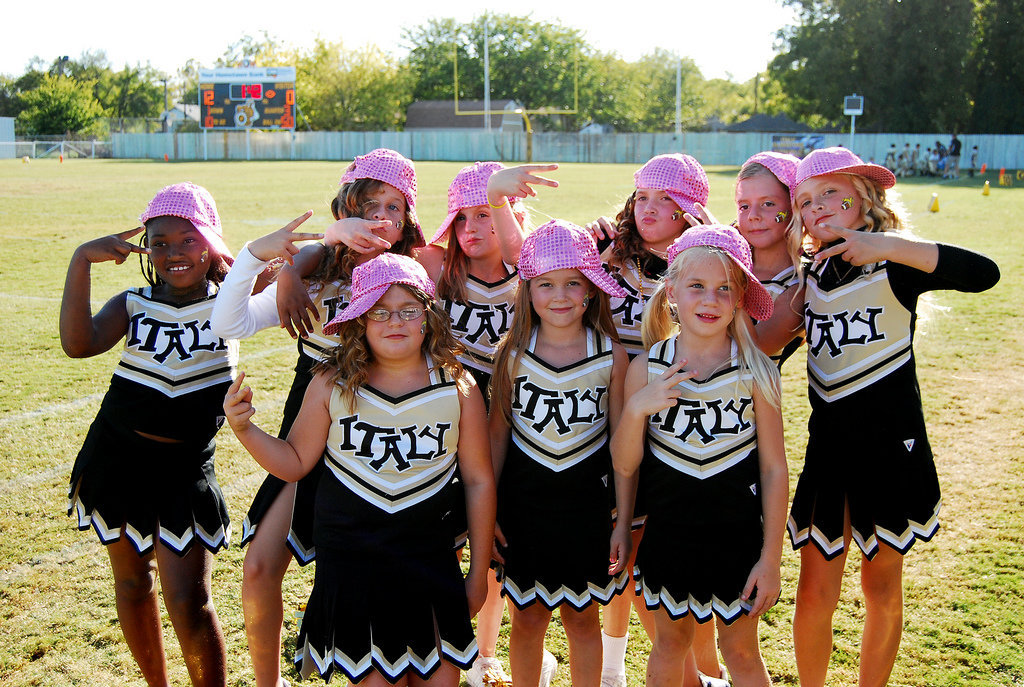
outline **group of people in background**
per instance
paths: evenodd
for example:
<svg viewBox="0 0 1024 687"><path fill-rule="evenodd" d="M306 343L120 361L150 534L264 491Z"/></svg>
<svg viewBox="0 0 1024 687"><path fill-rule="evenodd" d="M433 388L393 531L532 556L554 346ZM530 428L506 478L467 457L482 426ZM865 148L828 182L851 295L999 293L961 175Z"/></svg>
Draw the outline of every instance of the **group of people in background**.
<svg viewBox="0 0 1024 687"><path fill-rule="evenodd" d="M962 143L954 132L948 147L937 140L934 147L929 147L922 152L920 143L911 148L910 143L906 143L902 150L897 149L896 144L892 142L882 165L898 177L915 176L929 176L955 180L960 178ZM978 167L978 146L973 146L970 153L968 171L969 176L973 177Z"/></svg>
<svg viewBox="0 0 1024 687"><path fill-rule="evenodd" d="M630 616L635 611L652 644L646 675L647 685L768 685L771 680L759 650L758 619L779 601L785 532L801 557L792 636L801 684L825 685L845 558L858 550L865 607L860 684L885 685L895 661L903 625L902 561L914 544L936 534L941 497L917 387L913 342L919 295L939 289L981 292L998 282L998 266L978 252L912 237L892 189L896 175L841 148L825 148L803 158L762 151L742 165L726 222L708 210L709 180L699 161L685 154L658 155L640 167L620 213L582 227L560 218L532 227L524 200L558 186L555 165L468 164L451 180L445 221L428 237L417 220L417 178L413 162L391 149L370 150L345 169L330 209L336 221L322 234L299 232L309 213L230 254L212 195L187 181L158 191L134 229L85 242L71 258L61 309L60 341L70 357L95 356L124 341L124 351L71 474L68 513L107 544L123 636L149 685L167 684L156 579L194 685L226 684L225 639L211 598L213 554L228 545L228 512L214 472L215 435L224 422L268 474L244 520L241 606L257 686L288 685L281 672L282 582L292 559L317 569L296 642L295 663L301 676L340 674L356 685L457 685L464 670L471 685L548 685L556 663L543 641L556 609L568 640L571 684L624 686ZM266 394L237 369L239 341L271 325L285 328L298 342L298 358L279 429L255 425L254 411ZM780 367L805 347L811 410L803 471L791 495L783 435ZM116 294L94 315L89 302L91 265L141 255L147 285ZM499 630L506 608L510 618L508 675L498 656Z"/></svg>

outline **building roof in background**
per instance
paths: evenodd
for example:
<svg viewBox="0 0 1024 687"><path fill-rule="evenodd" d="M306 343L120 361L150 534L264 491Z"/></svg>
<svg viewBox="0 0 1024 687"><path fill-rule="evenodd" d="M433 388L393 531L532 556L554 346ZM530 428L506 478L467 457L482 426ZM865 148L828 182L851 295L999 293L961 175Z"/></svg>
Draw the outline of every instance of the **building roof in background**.
<svg viewBox="0 0 1024 687"><path fill-rule="evenodd" d="M783 114L777 115L756 114L744 121L725 127L725 131L736 132L811 132L811 128L795 121Z"/></svg>

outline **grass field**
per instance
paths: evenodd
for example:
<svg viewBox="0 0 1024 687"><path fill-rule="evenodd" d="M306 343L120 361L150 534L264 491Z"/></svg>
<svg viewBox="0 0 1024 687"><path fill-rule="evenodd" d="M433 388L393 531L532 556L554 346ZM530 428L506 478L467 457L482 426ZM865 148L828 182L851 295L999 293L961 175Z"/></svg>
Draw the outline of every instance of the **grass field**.
<svg viewBox="0 0 1024 687"><path fill-rule="evenodd" d="M69 470L106 387L119 352L73 361L62 355L56 323L65 270L72 251L86 239L131 228L153 194L165 184L188 179L208 187L218 202L229 245L236 251L245 241L277 228L310 207L317 213L306 225L324 228L343 163L236 162L172 164L143 161L0 161L0 172L0 500L0 685L143 684L117 625L108 560L93 532L78 533L65 512ZM978 249L1000 262L1002 281L984 294L940 293L916 346L923 400L944 493L943 527L933 541L915 545L905 564L906 614L904 638L891 683L901 685L1024 685L1024 307L1024 242L1021 238L1024 189L998 187L992 174L992 194L983 198L980 178L940 184L914 179L898 184L919 236ZM553 174L562 184L532 202L535 225L552 215L582 223L600 214L614 214L632 187L632 165L565 165ZM282 331L270 330L242 343L242 365L255 387L262 425L276 428L295 360L294 345ZM252 685L239 598L243 552L234 546L216 557L213 591L228 643L230 685ZM762 622L762 649L774 680L780 684L797 684L791 634L798 560L786 545L782 601ZM863 613L857 578L859 564L852 555L834 631L835 648L830 685L855 684ZM220 435L218 470L238 539L242 518L264 474L227 430ZM784 374L787 447L793 483L801 468L807 412L806 389L798 353ZM419 163L420 217L428 237L445 214L446 188L459 163ZM93 308L121 289L143 282L136 262L94 268ZM731 219L733 168L710 169L713 213ZM313 569L292 567L285 581L286 602L291 608L306 600ZM636 625L629 653L630 685L641 684L649 645ZM560 628L552 627L546 643L562 663L554 684L568 685L568 653ZM188 683L171 627L164 623L173 684ZM939 193L940 213L926 212L933 192ZM293 636L297 626L289 619L285 634ZM712 554L698 564L716 565Z"/></svg>

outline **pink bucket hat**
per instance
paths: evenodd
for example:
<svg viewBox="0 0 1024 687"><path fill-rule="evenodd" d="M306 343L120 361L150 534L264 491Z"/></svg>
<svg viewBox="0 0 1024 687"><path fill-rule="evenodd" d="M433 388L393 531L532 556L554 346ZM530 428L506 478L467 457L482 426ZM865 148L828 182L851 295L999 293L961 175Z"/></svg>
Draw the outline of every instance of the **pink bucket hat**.
<svg viewBox="0 0 1024 687"><path fill-rule="evenodd" d="M760 164L769 170L788 189L792 189L795 185L796 171L800 160L796 156L772 151L764 151L751 156L743 165L743 169L752 164Z"/></svg>
<svg viewBox="0 0 1024 687"><path fill-rule="evenodd" d="M205 188L190 182L184 182L167 186L160 190L149 203L146 209L139 218L143 224L153 218L161 216L171 216L180 217L190 221L206 240L214 251L231 262L233 258L223 239L221 223L214 199Z"/></svg>
<svg viewBox="0 0 1024 687"><path fill-rule="evenodd" d="M451 224L460 211L466 208L490 204L487 197L487 182L491 175L497 171L506 168L502 163L492 162L477 162L461 169L449 187L448 194L448 214L428 243L433 244L444 241ZM518 199L510 196L509 202L514 204Z"/></svg>
<svg viewBox="0 0 1024 687"><path fill-rule="evenodd" d="M802 159L797 168L795 182L792 189L810 178L818 176L840 173L854 174L863 176L879 184L882 188L887 189L893 187L896 182L895 175L884 166L865 162L847 148L839 147L830 147L814 150Z"/></svg>
<svg viewBox="0 0 1024 687"><path fill-rule="evenodd" d="M626 292L604 269L592 235L576 225L563 220L553 220L546 223L527 236L522 243L518 268L520 280L528 280L554 270L576 268L595 286L611 296L626 297Z"/></svg>
<svg viewBox="0 0 1024 687"><path fill-rule="evenodd" d="M709 194L708 179L704 169L692 156L675 153L655 156L634 173L635 188L639 189L643 188L664 190L684 212L696 214L696 204L707 205Z"/></svg>
<svg viewBox="0 0 1024 687"><path fill-rule="evenodd" d="M362 156L357 156L344 172L338 185L344 185L360 179L373 179L393 186L404 196L414 217L417 192L416 174L413 162L394 150L379 147ZM415 227L417 235L416 246L426 245L422 230L417 223Z"/></svg>
<svg viewBox="0 0 1024 687"><path fill-rule="evenodd" d="M748 315L759 321L763 321L771 317L773 310L773 300L771 295L752 272L752 256L749 244L734 227L723 225L704 225L688 229L669 246L668 253L669 264L681 253L689 248L700 247L709 247L721 249L743 270L747 277L747 283L743 306Z"/></svg>
<svg viewBox="0 0 1024 687"><path fill-rule="evenodd" d="M406 199L410 209L415 209L417 190L416 174L413 162L396 151L384 148L379 148L356 158L345 170L338 185L343 185L360 179L369 178L389 184L401 192Z"/></svg>
<svg viewBox="0 0 1024 687"><path fill-rule="evenodd" d="M413 258L398 254L384 253L354 268L352 275L351 290L351 302L336 315L323 329L324 333L331 336L336 334L343 322L354 319L368 311L393 284L403 284L415 287L432 297L435 292L435 286L422 266Z"/></svg>

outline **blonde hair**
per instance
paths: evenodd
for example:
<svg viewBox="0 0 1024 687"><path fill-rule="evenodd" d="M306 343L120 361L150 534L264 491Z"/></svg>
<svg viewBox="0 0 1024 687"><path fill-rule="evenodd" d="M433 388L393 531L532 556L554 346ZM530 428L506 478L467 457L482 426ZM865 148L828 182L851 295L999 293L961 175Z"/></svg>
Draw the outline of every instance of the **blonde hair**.
<svg viewBox="0 0 1024 687"><path fill-rule="evenodd" d="M780 406L781 390L778 369L768 356L759 349L753 337L751 320L741 308L748 283L747 276L725 251L711 246L696 246L685 250L672 261L653 295L644 308L641 324L641 334L644 347L649 349L657 342L679 334L680 328L675 316L674 307L668 299L666 285L677 281L693 267L710 259L719 261L726 270L731 283L736 285L738 309L727 329L728 335L737 345L740 369L751 372L755 386L769 403L776 407Z"/></svg>
<svg viewBox="0 0 1024 687"><path fill-rule="evenodd" d="M908 225L902 217L906 212L896 193L887 199L886 189L873 180L861 175L844 173L836 173L848 178L861 200L861 222L867 232L908 231ZM787 230L789 237L791 255L795 251L813 253L821 248L820 242L809 235L803 222L800 210L794 207L793 220Z"/></svg>
<svg viewBox="0 0 1024 687"><path fill-rule="evenodd" d="M533 331L539 324L539 318L533 308L530 296L530 280L520 280L516 291L510 328L502 336L496 348L493 374L491 380L491 413L500 413L506 424L511 425L512 372L516 369L529 344ZM600 334L609 336L615 342L619 341L612 317L608 294L591 284L595 293L592 297L583 315L583 324Z"/></svg>
<svg viewBox="0 0 1024 687"><path fill-rule="evenodd" d="M339 332L339 342L314 368L313 373L326 372L331 382L341 387L342 398L347 404L350 412L354 412L356 391L367 382L370 367L374 364L375 358L366 338L366 319L365 314L344 323ZM423 306L426 329L421 352L454 380L460 393L466 395L470 389L463 367L456 357L465 350L451 331L449 316L434 299L418 288L402 284L401 286L416 298Z"/></svg>

